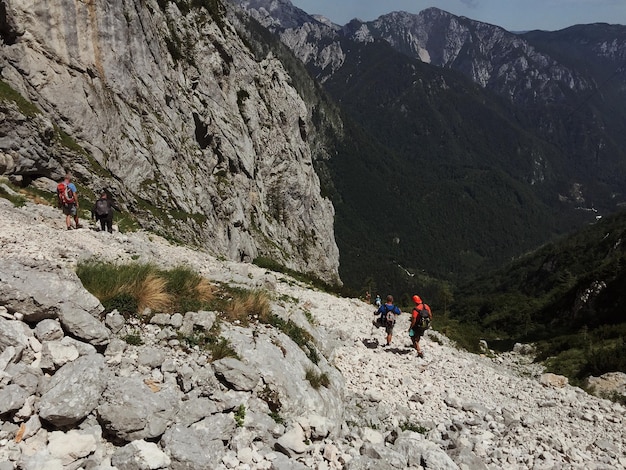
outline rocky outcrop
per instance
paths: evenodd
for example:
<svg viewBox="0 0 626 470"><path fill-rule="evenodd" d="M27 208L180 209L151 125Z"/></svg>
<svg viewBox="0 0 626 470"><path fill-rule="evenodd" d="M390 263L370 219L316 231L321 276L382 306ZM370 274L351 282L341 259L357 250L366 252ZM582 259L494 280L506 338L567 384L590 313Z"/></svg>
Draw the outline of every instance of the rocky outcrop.
<svg viewBox="0 0 626 470"><path fill-rule="evenodd" d="M334 211L330 201L320 195L320 182L314 170L310 145L315 131L311 119L312 111L297 93L281 63L270 53L257 60L235 31L219 2L135 0L77 3L55 0L37 8L23 2L10 0L3 3L2 22L0 121L0 171L25 185L45 177L59 179L67 169L73 172L85 201L102 188L108 188L123 207L133 212L144 226L176 239L194 243L230 259L246 262L263 255L297 271L312 273L330 283L338 282L338 252L333 233Z"/></svg>

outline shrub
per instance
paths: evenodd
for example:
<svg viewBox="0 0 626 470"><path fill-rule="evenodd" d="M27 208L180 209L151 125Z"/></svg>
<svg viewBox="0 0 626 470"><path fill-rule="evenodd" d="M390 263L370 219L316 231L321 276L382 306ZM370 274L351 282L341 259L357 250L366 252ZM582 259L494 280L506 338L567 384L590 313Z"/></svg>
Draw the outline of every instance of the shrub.
<svg viewBox="0 0 626 470"><path fill-rule="evenodd" d="M123 339L127 344L132 345L139 346L143 344L143 341L140 335L136 333L131 333L133 334L128 334L123 337Z"/></svg>
<svg viewBox="0 0 626 470"><path fill-rule="evenodd" d="M228 357L231 357L239 359L238 355L231 345L230 341L225 338L220 338L217 342L210 344L208 348L211 353L211 360L214 361Z"/></svg>
<svg viewBox="0 0 626 470"><path fill-rule="evenodd" d="M280 416L278 412L271 411L269 414L269 415L277 424L282 425L285 423L284 419Z"/></svg>
<svg viewBox="0 0 626 470"><path fill-rule="evenodd" d="M143 312L146 308L158 312L167 311L172 304L173 300L172 296L167 290L167 281L161 277L156 273L149 273L144 280L138 280L131 288L137 298L138 307L138 311Z"/></svg>
<svg viewBox="0 0 626 470"><path fill-rule="evenodd" d="M305 373L305 377L310 383L313 388L317 390L322 386L327 388L330 384L330 380L328 376L325 372L321 373L316 372L314 368L307 368Z"/></svg>
<svg viewBox="0 0 626 470"><path fill-rule="evenodd" d="M244 422L245 418L245 407L242 403L240 405L235 412L234 417L238 428L239 427L243 427Z"/></svg>
<svg viewBox="0 0 626 470"><path fill-rule="evenodd" d="M408 421L406 421L401 424L400 425L400 429L403 431L411 431L416 432L422 434L426 434L428 431L428 429L420 425L413 424Z"/></svg>
<svg viewBox="0 0 626 470"><path fill-rule="evenodd" d="M122 292L113 297L102 302L106 312L110 312L116 310L127 319L134 315L138 310L138 303L136 298L130 294Z"/></svg>

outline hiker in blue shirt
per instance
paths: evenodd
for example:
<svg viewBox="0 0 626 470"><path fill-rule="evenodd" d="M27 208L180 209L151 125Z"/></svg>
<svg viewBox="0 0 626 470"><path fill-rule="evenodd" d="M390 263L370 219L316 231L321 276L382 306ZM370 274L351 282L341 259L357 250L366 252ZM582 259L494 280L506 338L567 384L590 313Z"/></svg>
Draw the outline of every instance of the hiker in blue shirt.
<svg viewBox="0 0 626 470"><path fill-rule="evenodd" d="M72 178L71 174L67 173L63 181L57 185L57 195L61 209L66 217L66 224L67 230L71 230L73 228L71 224L72 218L76 229L83 227L79 222L78 211L79 204L77 190L76 186L71 182Z"/></svg>
<svg viewBox="0 0 626 470"><path fill-rule="evenodd" d="M384 327L387 334L385 347L391 345L393 330L397 316L401 314L401 312L399 308L393 304L393 296L389 295L388 294L386 303L381 306L373 313L380 316L372 323L377 327Z"/></svg>

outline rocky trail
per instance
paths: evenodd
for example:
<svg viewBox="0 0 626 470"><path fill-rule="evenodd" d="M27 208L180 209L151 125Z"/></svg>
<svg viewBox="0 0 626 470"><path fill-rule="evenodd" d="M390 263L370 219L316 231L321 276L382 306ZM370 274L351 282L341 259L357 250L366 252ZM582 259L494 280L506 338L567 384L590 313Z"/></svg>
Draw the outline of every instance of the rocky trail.
<svg viewBox="0 0 626 470"><path fill-rule="evenodd" d="M252 265L223 261L201 251L174 245L148 232L103 234L90 227L67 232L59 209L29 203L19 208L0 198L0 469L189 469L193 468L440 469L626 469L626 411L622 405L590 395L543 371L529 356L513 353L482 357L457 349L445 337L431 330L422 341L425 358L418 358L408 339L409 313L401 314L391 347L383 348L385 332L372 328L374 307L359 300L339 298L307 287L284 276ZM148 325L131 324L109 314L103 324L94 319L97 308L75 280L66 285L61 277L80 261L91 257L117 262L152 262L167 268L186 264L210 280L271 291L274 312L310 329L323 356L315 369L329 374L330 386L313 389L303 376L312 363L287 337L264 325L223 325L222 333L235 347L242 361L227 359L213 362L202 350L184 351L176 333L207 320L196 312L166 312ZM267 391L278 394L282 403L280 422L270 419ZM88 326L75 325L64 310L71 304L76 311L89 311ZM141 331L145 345L131 346L118 339L132 329ZM47 303L48 311L60 304L58 315L41 315L36 310ZM234 418L240 405L246 405L242 426ZM75 392L77 380L96 395ZM71 398L74 415L63 408ZM305 319L305 311L313 317L313 325Z"/></svg>

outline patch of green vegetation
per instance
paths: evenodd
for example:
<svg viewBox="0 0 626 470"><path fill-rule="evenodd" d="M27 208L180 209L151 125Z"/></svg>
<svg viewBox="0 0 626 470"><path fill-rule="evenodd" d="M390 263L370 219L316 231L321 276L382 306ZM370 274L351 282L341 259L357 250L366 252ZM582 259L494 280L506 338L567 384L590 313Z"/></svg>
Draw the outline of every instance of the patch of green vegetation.
<svg viewBox="0 0 626 470"><path fill-rule="evenodd" d="M136 346L140 346L144 344L144 343L140 335L136 333L132 333L126 335L122 338L127 344Z"/></svg>
<svg viewBox="0 0 626 470"><path fill-rule="evenodd" d="M232 346L229 340L225 338L219 338L219 340L214 344L210 346L209 350L211 354L211 360L214 361L229 357L239 359L241 358L239 356Z"/></svg>
<svg viewBox="0 0 626 470"><path fill-rule="evenodd" d="M287 294L281 294L278 298L277 300L282 301L280 302L296 304L300 301L297 298Z"/></svg>
<svg viewBox="0 0 626 470"><path fill-rule="evenodd" d="M307 320L310 324L315 326L317 323L317 322L313 315L309 310L305 309L304 308L303 312Z"/></svg>
<svg viewBox="0 0 626 470"><path fill-rule="evenodd" d="M405 421L399 426L402 431L409 431L416 432L422 434L426 434L428 431L428 429L420 425L414 424L409 422L409 421Z"/></svg>
<svg viewBox="0 0 626 470"><path fill-rule="evenodd" d="M28 200L26 197L20 194L13 194L9 192L4 188L0 185L0 197L8 200L16 207L23 207Z"/></svg>
<svg viewBox="0 0 626 470"><path fill-rule="evenodd" d="M116 310L126 319L136 316L139 308L137 298L128 292L120 292L120 293L102 301L106 313Z"/></svg>
<svg viewBox="0 0 626 470"><path fill-rule="evenodd" d="M246 410L244 405L240 403L240 405L237 409L234 414L234 417L237 427L243 427L245 418Z"/></svg>
<svg viewBox="0 0 626 470"><path fill-rule="evenodd" d="M41 114L41 111L31 102L25 98L18 92L10 86L7 82L0 80L0 99L5 100L13 101L18 107L23 114L28 117L34 117L38 114Z"/></svg>
<svg viewBox="0 0 626 470"><path fill-rule="evenodd" d="M268 270L285 274L290 276L299 281L326 292L342 295L352 296L353 292L343 288L337 284L329 284L323 281L313 274L298 272L288 268L274 260L266 257L258 257L253 260L253 264Z"/></svg>
<svg viewBox="0 0 626 470"><path fill-rule="evenodd" d="M114 220L116 223L121 234L122 233L126 233L133 232L139 230L140 226L137 220L132 214L125 212L116 211Z"/></svg>
<svg viewBox="0 0 626 470"><path fill-rule="evenodd" d="M309 381L312 387L317 390L322 386L328 388L330 384L330 380L328 376L325 372L318 373L314 368L307 368L305 372L305 377L307 381Z"/></svg>
<svg viewBox="0 0 626 470"><path fill-rule="evenodd" d="M59 143L68 149L76 153L83 155L88 155L88 152L73 139L72 137L57 126L54 126Z"/></svg>
<svg viewBox="0 0 626 470"><path fill-rule="evenodd" d="M285 424L285 420L282 418L278 412L271 411L269 414L269 415L277 424L281 425Z"/></svg>
<svg viewBox="0 0 626 470"><path fill-rule="evenodd" d="M277 328L289 337L303 350L311 362L318 365L319 359L319 355L314 345L314 340L310 333L309 333L304 329L298 326L290 320L286 321L276 315L271 315L269 318L269 324Z"/></svg>

